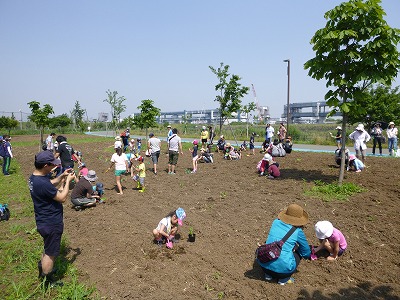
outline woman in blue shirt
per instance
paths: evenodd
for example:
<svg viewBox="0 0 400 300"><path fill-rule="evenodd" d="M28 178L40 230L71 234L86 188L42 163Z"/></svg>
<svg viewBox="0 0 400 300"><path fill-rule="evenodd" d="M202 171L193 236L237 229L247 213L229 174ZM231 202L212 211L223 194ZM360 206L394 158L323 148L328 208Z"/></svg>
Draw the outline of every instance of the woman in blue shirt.
<svg viewBox="0 0 400 300"><path fill-rule="evenodd" d="M302 207L296 204L290 204L287 208L278 214L278 219L273 220L266 243L266 244L281 240L292 227L293 225L296 229L283 245L281 253L278 259L265 263L258 262L264 271L265 275L265 280L270 281L277 278L279 284L284 285L287 283L292 283L295 281L291 276L296 270L301 258L309 258L311 254L310 248L305 235L302 229L303 226L309 222L308 215L303 209Z"/></svg>

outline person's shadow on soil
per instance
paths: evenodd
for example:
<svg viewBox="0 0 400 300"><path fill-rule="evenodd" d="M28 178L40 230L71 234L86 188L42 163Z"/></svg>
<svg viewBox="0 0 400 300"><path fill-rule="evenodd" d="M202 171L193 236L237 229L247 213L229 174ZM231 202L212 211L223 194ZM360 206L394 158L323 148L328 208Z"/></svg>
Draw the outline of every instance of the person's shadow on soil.
<svg viewBox="0 0 400 300"><path fill-rule="evenodd" d="M297 298L297 300L310 300L314 299L327 300L339 300L346 299L350 300L357 299L376 299L399 300L400 298L396 295L395 295L392 287L383 285L377 286L372 287L371 283L367 282L361 282L355 287L343 288L334 293L330 293L329 295L323 295L321 291L317 290L311 293L305 289L301 289Z"/></svg>
<svg viewBox="0 0 400 300"><path fill-rule="evenodd" d="M281 175L281 179L290 179L301 180L305 180L308 182L314 182L315 180L319 180L325 182L333 182L337 180L339 178L336 176L323 174L320 170L311 170L289 169L281 169L280 171Z"/></svg>
<svg viewBox="0 0 400 300"><path fill-rule="evenodd" d="M260 280L264 280L263 277L263 273L264 273L262 269L255 259L253 262L253 268L249 270L244 273L244 276L250 279Z"/></svg>

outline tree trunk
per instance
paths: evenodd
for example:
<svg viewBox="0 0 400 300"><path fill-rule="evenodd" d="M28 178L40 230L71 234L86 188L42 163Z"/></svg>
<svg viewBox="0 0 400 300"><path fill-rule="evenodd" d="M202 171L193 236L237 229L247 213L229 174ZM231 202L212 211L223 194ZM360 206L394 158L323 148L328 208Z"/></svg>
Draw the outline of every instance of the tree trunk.
<svg viewBox="0 0 400 300"><path fill-rule="evenodd" d="M338 185L341 186L343 182L345 169L345 161L346 155L345 151L346 147L346 129L348 118L348 117L347 113L343 112L342 111L343 116L342 123L342 132L341 151L341 158L340 171L339 176ZM343 99L343 103L346 103L346 92Z"/></svg>

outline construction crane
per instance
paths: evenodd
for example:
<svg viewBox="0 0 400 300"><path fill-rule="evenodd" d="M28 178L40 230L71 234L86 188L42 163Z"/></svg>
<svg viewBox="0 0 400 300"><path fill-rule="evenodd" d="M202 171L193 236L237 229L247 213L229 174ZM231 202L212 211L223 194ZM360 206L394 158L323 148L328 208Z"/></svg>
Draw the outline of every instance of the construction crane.
<svg viewBox="0 0 400 300"><path fill-rule="evenodd" d="M263 122L265 118L265 108L261 107L258 102L255 89L253 84L251 84L252 89L254 97L254 101L256 105L256 110L257 108L258 115L257 117L259 122Z"/></svg>

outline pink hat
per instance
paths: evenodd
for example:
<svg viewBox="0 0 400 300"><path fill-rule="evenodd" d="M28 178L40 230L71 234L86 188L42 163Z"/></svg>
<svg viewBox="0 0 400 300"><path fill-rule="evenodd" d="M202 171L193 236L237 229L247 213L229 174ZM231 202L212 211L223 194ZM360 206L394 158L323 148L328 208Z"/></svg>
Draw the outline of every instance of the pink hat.
<svg viewBox="0 0 400 300"><path fill-rule="evenodd" d="M354 155L350 155L349 158L349 160L355 160L356 158L356 156Z"/></svg>
<svg viewBox="0 0 400 300"><path fill-rule="evenodd" d="M198 140L195 139L193 142L193 145L198 145Z"/></svg>

